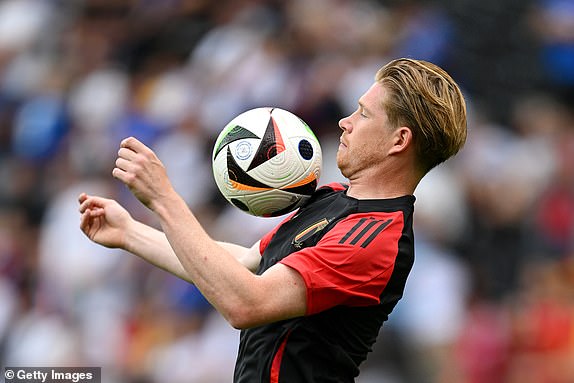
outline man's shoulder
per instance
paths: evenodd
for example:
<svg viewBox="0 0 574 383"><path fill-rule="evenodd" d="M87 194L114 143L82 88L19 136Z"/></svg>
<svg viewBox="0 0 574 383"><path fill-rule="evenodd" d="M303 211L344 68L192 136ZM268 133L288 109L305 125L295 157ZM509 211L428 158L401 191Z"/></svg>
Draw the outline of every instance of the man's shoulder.
<svg viewBox="0 0 574 383"><path fill-rule="evenodd" d="M348 189L349 185L344 183L334 182L322 185L316 189L312 196L312 199L320 199L326 196L336 193L344 192Z"/></svg>
<svg viewBox="0 0 574 383"><path fill-rule="evenodd" d="M333 182L326 184L319 187L316 191L317 192L323 192L328 191L326 192L339 191L343 191L348 189L349 185L345 183L336 182Z"/></svg>
<svg viewBox="0 0 574 383"><path fill-rule="evenodd" d="M303 208L307 208L311 205L316 206L316 202L322 201L325 202L336 195L346 191L349 187L346 183L333 182L331 183L325 184L318 187L308 200L307 200L303 206Z"/></svg>

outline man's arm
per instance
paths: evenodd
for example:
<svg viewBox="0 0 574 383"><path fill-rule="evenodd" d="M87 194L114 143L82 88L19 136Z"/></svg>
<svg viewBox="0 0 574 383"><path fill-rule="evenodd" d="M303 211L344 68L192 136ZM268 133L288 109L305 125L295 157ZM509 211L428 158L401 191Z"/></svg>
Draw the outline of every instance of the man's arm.
<svg viewBox="0 0 574 383"><path fill-rule="evenodd" d="M166 271L171 273L191 283L194 283L177 257L163 232L133 219L128 212L115 201L95 196L89 196L83 193L79 196L81 219L80 228L93 241L107 247L123 249ZM244 266L253 272L257 269L261 258L259 251L259 241L249 248L229 243L219 242L220 246L236 258Z"/></svg>
<svg viewBox="0 0 574 383"><path fill-rule="evenodd" d="M245 328L303 315L306 311L306 287L303 279L297 271L282 264L276 264L261 275L254 275L237 260L242 258L230 255L229 247L211 239L196 219L183 200L175 191L170 183L163 165L153 151L134 138L128 138L122 142L112 175L126 184L135 196L158 216L165 235L186 273L209 301L234 327Z"/></svg>
<svg viewBox="0 0 574 383"><path fill-rule="evenodd" d="M130 230L126 243L125 250L170 273L191 283L194 283L176 255L167 238L163 232L140 222L134 221L135 225L134 230ZM259 240L250 248L231 243L216 241L222 248L235 258L245 267L252 272L256 271L261 259L259 251Z"/></svg>

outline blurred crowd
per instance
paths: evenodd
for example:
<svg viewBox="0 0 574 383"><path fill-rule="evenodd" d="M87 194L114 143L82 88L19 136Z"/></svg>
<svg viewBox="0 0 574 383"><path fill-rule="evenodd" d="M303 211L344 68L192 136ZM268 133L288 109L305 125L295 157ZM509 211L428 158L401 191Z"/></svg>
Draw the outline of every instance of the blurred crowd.
<svg viewBox="0 0 574 383"><path fill-rule="evenodd" d="M124 252L93 245L80 233L77 197L81 191L117 199L137 218L155 226L154 218L111 174L120 139L133 134L157 151L177 189L214 238L249 245L276 224L278 220L250 217L225 202L217 190L211 172L210 154L216 135L232 117L252 107L273 106L289 109L307 121L322 142L324 161L321 183L343 181L335 165L339 119L354 111L358 97L371 85L375 71L392 58L407 56L432 61L448 70L464 89L469 109L469 139L458 157L431 172L416 190L416 262L403 299L385 325L358 383L574 383L574 0L389 1L381 0L4 0L0 2L0 366L101 366L105 383L230 383L239 336L192 287Z"/></svg>

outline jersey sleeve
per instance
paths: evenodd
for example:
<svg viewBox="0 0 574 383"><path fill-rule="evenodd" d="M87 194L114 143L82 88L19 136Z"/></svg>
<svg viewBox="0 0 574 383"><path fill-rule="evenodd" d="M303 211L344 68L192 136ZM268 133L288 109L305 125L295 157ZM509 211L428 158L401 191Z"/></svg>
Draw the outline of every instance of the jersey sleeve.
<svg viewBox="0 0 574 383"><path fill-rule="evenodd" d="M390 213L376 213L354 214L341 221L324 236L315 246L302 249L281 260L282 263L298 271L305 281L307 292L307 315L320 312L338 305L357 306L366 306L380 303L380 297L392 274L404 225L403 213L399 211Z"/></svg>

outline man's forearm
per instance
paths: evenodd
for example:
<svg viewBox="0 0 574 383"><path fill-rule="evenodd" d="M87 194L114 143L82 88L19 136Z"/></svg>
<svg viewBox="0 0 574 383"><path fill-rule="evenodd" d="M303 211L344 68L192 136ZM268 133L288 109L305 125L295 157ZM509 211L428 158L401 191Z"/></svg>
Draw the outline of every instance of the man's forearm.
<svg viewBox="0 0 574 383"><path fill-rule="evenodd" d="M126 239L126 243L125 250L166 271L174 275L191 283L193 282L177 257L163 232L152 227L136 221L133 228L129 230Z"/></svg>
<svg viewBox="0 0 574 383"><path fill-rule="evenodd" d="M129 232L126 239L126 245L125 250L166 271L174 275L191 283L193 282L173 250L168 240L163 232L140 222L136 221L133 228ZM249 249L242 246L230 243L217 241L218 244L242 263L247 268L254 272L259 264L260 256L249 253ZM254 247L258 248L258 244Z"/></svg>

